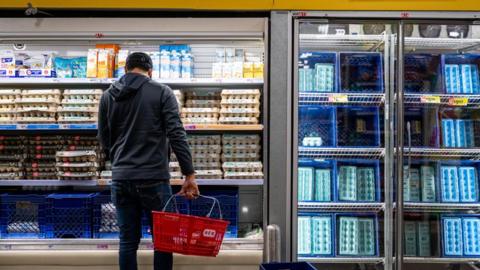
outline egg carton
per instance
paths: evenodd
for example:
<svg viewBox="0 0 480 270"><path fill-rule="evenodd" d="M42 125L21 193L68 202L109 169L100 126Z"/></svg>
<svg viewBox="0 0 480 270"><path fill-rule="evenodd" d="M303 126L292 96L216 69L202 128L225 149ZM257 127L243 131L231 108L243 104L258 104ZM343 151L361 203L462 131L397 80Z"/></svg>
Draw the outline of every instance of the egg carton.
<svg viewBox="0 0 480 270"><path fill-rule="evenodd" d="M263 170L263 166L262 162L224 162L222 166L223 170L226 172L262 172Z"/></svg>
<svg viewBox="0 0 480 270"><path fill-rule="evenodd" d="M60 150L63 151L94 151L99 153L98 155L97 153L97 158L99 158L99 159L103 157L101 153L101 148L98 146L80 145L63 145Z"/></svg>
<svg viewBox="0 0 480 270"><path fill-rule="evenodd" d="M227 171L225 172L224 173L224 178L227 179L260 179L264 177L264 176L263 172L235 172Z"/></svg>
<svg viewBox="0 0 480 270"><path fill-rule="evenodd" d="M74 169L78 169L83 170L81 169L86 169L90 170L93 169L96 171L100 166L101 165L97 162L58 162L54 165L59 169L63 168Z"/></svg>
<svg viewBox="0 0 480 270"><path fill-rule="evenodd" d="M259 97L261 94L259 89L225 89L221 91L221 96L247 96L252 98Z"/></svg>
<svg viewBox="0 0 480 270"><path fill-rule="evenodd" d="M56 112L58 107L56 104L24 104L26 105L21 105L17 106L16 111L17 113L28 112Z"/></svg>
<svg viewBox="0 0 480 270"><path fill-rule="evenodd" d="M184 118L182 117L181 119L184 124L217 124L218 122L218 117L209 117L211 118L203 117L194 117Z"/></svg>
<svg viewBox="0 0 480 270"><path fill-rule="evenodd" d="M24 177L23 173L19 172L0 172L0 180L19 180L24 178Z"/></svg>
<svg viewBox="0 0 480 270"><path fill-rule="evenodd" d="M34 153L36 152L28 153L28 151L25 155L25 156L27 159L40 160L50 160L54 161L55 159L55 154L50 154Z"/></svg>
<svg viewBox="0 0 480 270"><path fill-rule="evenodd" d="M22 163L20 162L0 162L0 173L19 172L22 170Z"/></svg>
<svg viewBox="0 0 480 270"><path fill-rule="evenodd" d="M259 111L260 107L260 104L259 104L240 103L236 104L222 104L221 107L221 111L226 110L247 110L252 111L254 110Z"/></svg>
<svg viewBox="0 0 480 270"><path fill-rule="evenodd" d="M99 104L99 99L95 98L97 97L81 96L69 96L69 98L64 98L61 102L61 104L66 105L83 105L98 106Z"/></svg>
<svg viewBox="0 0 480 270"><path fill-rule="evenodd" d="M0 98L5 97L13 97L20 96L22 92L21 90L17 89L0 89Z"/></svg>
<svg viewBox="0 0 480 270"><path fill-rule="evenodd" d="M249 135L244 135L228 134L224 134L222 137L222 141L224 145L241 145L250 144L248 145L255 144L260 144L261 138L260 136L255 134Z"/></svg>
<svg viewBox="0 0 480 270"><path fill-rule="evenodd" d="M23 97L23 96L19 99L17 99L16 98L15 103L20 105L27 104L57 104L57 105L61 103L61 101L60 97L45 97L33 96Z"/></svg>
<svg viewBox="0 0 480 270"><path fill-rule="evenodd" d="M49 173L55 173L57 171L55 166L50 166L50 164L44 164L49 166L35 167L25 167L25 172L30 173L36 172Z"/></svg>
<svg viewBox="0 0 480 270"><path fill-rule="evenodd" d="M62 93L61 90L57 89L31 89L27 90L22 90L21 92L21 96L41 96L52 97L61 96Z"/></svg>
<svg viewBox="0 0 480 270"><path fill-rule="evenodd" d="M254 153L245 153L239 154L225 153L223 154L222 155L222 161L225 162L253 162L261 160L261 158L260 154Z"/></svg>
<svg viewBox="0 0 480 270"><path fill-rule="evenodd" d="M59 115L58 120L59 123L95 123L98 121L98 117L94 116L83 115L75 116L69 115L67 116L63 115Z"/></svg>
<svg viewBox="0 0 480 270"><path fill-rule="evenodd" d="M28 147L25 149L25 153L28 155L55 155L57 149L44 149L38 150L34 148Z"/></svg>
<svg viewBox="0 0 480 270"><path fill-rule="evenodd" d="M202 100L196 100L188 99L182 104L187 108L219 108L221 107L221 103L220 100L208 100L210 99Z"/></svg>
<svg viewBox="0 0 480 270"><path fill-rule="evenodd" d="M25 173L25 179L30 180L50 180L57 179L57 177L56 172L29 172Z"/></svg>
<svg viewBox="0 0 480 270"><path fill-rule="evenodd" d="M61 106L57 108L57 111L59 115L63 114L72 113L90 113L88 114L93 115L97 116L98 114L98 110L99 110L97 106Z"/></svg>
<svg viewBox="0 0 480 270"><path fill-rule="evenodd" d="M4 161L2 162L9 161L17 161L22 160L26 157L25 156L24 154L12 153L6 153L2 151L0 151L0 161Z"/></svg>
<svg viewBox="0 0 480 270"><path fill-rule="evenodd" d="M56 113L54 112L24 112L26 113L21 113L17 114L16 121L20 123L55 123L56 121Z"/></svg>
<svg viewBox="0 0 480 270"><path fill-rule="evenodd" d="M80 172L62 171L58 171L57 174L58 179L63 180L94 180L98 179L99 175L97 172Z"/></svg>
<svg viewBox="0 0 480 270"><path fill-rule="evenodd" d="M260 111L256 109L228 109L222 108L220 115L221 118L238 117L249 117L258 118L260 115Z"/></svg>
<svg viewBox="0 0 480 270"><path fill-rule="evenodd" d="M243 152L243 151L254 152L260 152L261 150L261 145L257 144L240 144L238 145L223 145L222 148L224 152L234 152L238 151Z"/></svg>
<svg viewBox="0 0 480 270"><path fill-rule="evenodd" d="M204 100L208 99L213 100L220 100L221 98L221 96L220 92L206 91L202 91L188 90L190 91L185 91L184 94L187 99Z"/></svg>
<svg viewBox="0 0 480 270"><path fill-rule="evenodd" d="M81 173L97 172L99 171L97 167L78 167L68 166L64 165L63 167L57 167L57 170L55 171L62 172Z"/></svg>
<svg viewBox="0 0 480 270"><path fill-rule="evenodd" d="M193 163L209 163L213 162L217 163L221 162L221 156L219 155L215 155L205 154L203 155L194 155L192 158Z"/></svg>
<svg viewBox="0 0 480 270"><path fill-rule="evenodd" d="M97 153L94 151L58 151L56 154L56 158L57 162L95 162L97 159Z"/></svg>
<svg viewBox="0 0 480 270"><path fill-rule="evenodd" d="M180 167L179 162L175 161L173 162L169 162L169 169L173 171L180 171Z"/></svg>
<svg viewBox="0 0 480 270"><path fill-rule="evenodd" d="M96 136L65 136L64 138L67 144L81 144L98 145L99 143L99 142Z"/></svg>
<svg viewBox="0 0 480 270"><path fill-rule="evenodd" d="M247 124L258 124L259 122L258 118L254 117L225 117L223 116L219 118L218 122L221 124L240 124L238 125Z"/></svg>
<svg viewBox="0 0 480 270"><path fill-rule="evenodd" d="M459 216L458 218L451 217L447 218L444 218L442 224L443 222L443 251L445 255L450 256L459 256L463 255L463 249L462 226L462 220Z"/></svg>
<svg viewBox="0 0 480 270"><path fill-rule="evenodd" d="M220 145L191 145L191 149L192 153L197 153L201 154L206 153L216 154L220 154L222 150L222 146Z"/></svg>
<svg viewBox="0 0 480 270"><path fill-rule="evenodd" d="M223 172L220 170L196 170L195 173L196 177L200 179L222 179L223 177Z"/></svg>
<svg viewBox="0 0 480 270"><path fill-rule="evenodd" d="M258 98L251 99L249 98L239 97L235 97L230 97L222 98L222 99L220 103L221 106L244 106L251 107L255 108L260 107L260 99Z"/></svg>
<svg viewBox="0 0 480 270"><path fill-rule="evenodd" d="M101 171L100 176L101 179L112 179L112 171L110 170L104 170L106 171Z"/></svg>
<svg viewBox="0 0 480 270"><path fill-rule="evenodd" d="M194 162L194 168L200 170L220 170L222 166L220 162Z"/></svg>
<svg viewBox="0 0 480 270"><path fill-rule="evenodd" d="M193 136L188 136L188 141L191 146L196 145L220 145L222 140L222 139L221 135L195 135Z"/></svg>

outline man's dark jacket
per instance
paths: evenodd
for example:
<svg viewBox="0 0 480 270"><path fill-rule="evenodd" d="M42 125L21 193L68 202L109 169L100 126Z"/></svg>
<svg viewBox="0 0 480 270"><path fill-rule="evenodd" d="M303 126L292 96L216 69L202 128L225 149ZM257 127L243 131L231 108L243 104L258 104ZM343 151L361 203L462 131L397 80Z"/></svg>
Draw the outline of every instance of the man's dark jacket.
<svg viewBox="0 0 480 270"><path fill-rule="evenodd" d="M186 134L180 118L178 105L172 90L167 86L160 84L141 74L133 73L127 73L118 81L114 82L110 88L102 95L99 107L98 123L99 137L101 143L112 163L112 180L151 179L165 180L170 179L169 168L169 144L178 159L183 174L188 175L194 172L191 153L188 144Z"/></svg>

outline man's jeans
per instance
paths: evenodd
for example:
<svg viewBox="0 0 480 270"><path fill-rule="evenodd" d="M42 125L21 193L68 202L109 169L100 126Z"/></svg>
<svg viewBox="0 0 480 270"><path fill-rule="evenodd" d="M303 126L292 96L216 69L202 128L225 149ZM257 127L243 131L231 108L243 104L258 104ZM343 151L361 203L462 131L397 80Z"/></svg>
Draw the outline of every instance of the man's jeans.
<svg viewBox="0 0 480 270"><path fill-rule="evenodd" d="M121 180L117 181L113 181L111 189L112 201L116 207L118 224L120 228L120 241L119 260L120 270L137 270L137 251L142 235L142 212L146 211L149 221L151 230L153 231L151 212L153 210L162 210L164 205L172 194L171 187L169 181L163 180ZM158 252L154 251L154 270L172 270L173 258L171 253Z"/></svg>

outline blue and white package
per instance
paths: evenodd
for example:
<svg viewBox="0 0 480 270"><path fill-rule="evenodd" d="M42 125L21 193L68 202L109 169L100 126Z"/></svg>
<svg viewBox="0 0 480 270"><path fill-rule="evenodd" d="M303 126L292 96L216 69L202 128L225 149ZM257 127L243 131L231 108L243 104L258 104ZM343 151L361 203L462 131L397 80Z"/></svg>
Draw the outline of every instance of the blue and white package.
<svg viewBox="0 0 480 270"><path fill-rule="evenodd" d="M457 167L453 166L442 166L440 172L441 170L441 194L442 202L459 202L460 200L459 188L458 173Z"/></svg>
<svg viewBox="0 0 480 270"><path fill-rule="evenodd" d="M311 218L309 217L305 217L301 216L303 217L298 217L298 254L301 254L308 255L312 253L312 241L311 222Z"/></svg>
<svg viewBox="0 0 480 270"><path fill-rule="evenodd" d="M445 80L447 93L461 93L461 82L460 69L459 65L450 64L446 64L448 65L445 65Z"/></svg>
<svg viewBox="0 0 480 270"><path fill-rule="evenodd" d="M193 59L191 54L186 52L185 50L182 50L181 55L181 78L188 79L192 78L193 76Z"/></svg>
<svg viewBox="0 0 480 270"><path fill-rule="evenodd" d="M152 63L152 78L155 79L156 79L160 78L160 52L155 51L153 52L147 52L147 54L151 57Z"/></svg>
<svg viewBox="0 0 480 270"><path fill-rule="evenodd" d="M54 57L54 64L56 75L56 77L61 78L86 78L87 57L66 58L58 57Z"/></svg>
<svg viewBox="0 0 480 270"><path fill-rule="evenodd" d="M476 256L480 255L480 219L471 217L472 218L463 218L462 222L463 224L463 239L464 255L471 256Z"/></svg>
<svg viewBox="0 0 480 270"><path fill-rule="evenodd" d="M456 129L454 120L450 119L442 119L442 125L443 145L445 147L456 147L457 144L456 139L456 134L455 129Z"/></svg>
<svg viewBox="0 0 480 270"><path fill-rule="evenodd" d="M431 166L421 166L421 175L422 201L425 202L435 202L436 197L435 182L435 169Z"/></svg>
<svg viewBox="0 0 480 270"><path fill-rule="evenodd" d="M311 217L312 231L312 255L330 255L332 252L332 221L331 217L321 216L315 217Z"/></svg>
<svg viewBox="0 0 480 270"><path fill-rule="evenodd" d="M449 218L443 218L443 242L444 254L448 256L459 256L463 255L463 247L462 222L461 218Z"/></svg>
<svg viewBox="0 0 480 270"><path fill-rule="evenodd" d="M171 78L170 77L170 53L168 50L164 49L163 48L160 52L160 78L165 79Z"/></svg>
<svg viewBox="0 0 480 270"><path fill-rule="evenodd" d="M478 202L478 184L476 168L469 166L463 166L458 168L459 181L460 191L460 202Z"/></svg>
<svg viewBox="0 0 480 270"><path fill-rule="evenodd" d="M4 51L0 51L0 77L14 77L15 75L15 69L16 65L15 60L15 55L13 51L11 50L2 50Z"/></svg>
<svg viewBox="0 0 480 270"><path fill-rule="evenodd" d="M176 50L172 50L171 52L170 61L170 78L172 79L176 79L180 78L181 68L180 55Z"/></svg>
<svg viewBox="0 0 480 270"><path fill-rule="evenodd" d="M299 167L298 170L298 200L301 201L312 201L313 199L313 192L314 172L314 168L310 167Z"/></svg>

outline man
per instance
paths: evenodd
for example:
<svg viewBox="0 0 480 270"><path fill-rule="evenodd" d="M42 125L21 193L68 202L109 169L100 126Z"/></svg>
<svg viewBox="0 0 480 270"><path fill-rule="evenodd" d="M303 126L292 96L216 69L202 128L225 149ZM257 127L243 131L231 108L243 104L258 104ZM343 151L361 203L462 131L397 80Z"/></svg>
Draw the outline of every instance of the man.
<svg viewBox="0 0 480 270"><path fill-rule="evenodd" d="M199 191L195 179L191 153L188 144L185 131L180 119L177 101L171 89L152 80L152 59L146 54L137 52L128 56L125 69L126 74L112 85L102 96L100 101L98 121L100 141L112 163L112 201L116 207L118 223L120 230L120 243L119 258L120 270L137 270L136 254L142 234L141 220L143 211L146 211L152 229L152 219L150 214L152 210L161 210L172 193L169 181L169 145L175 154L179 162L182 172L185 176L185 182L179 194L191 199L199 195ZM172 270L172 253L154 252L154 270Z"/></svg>

